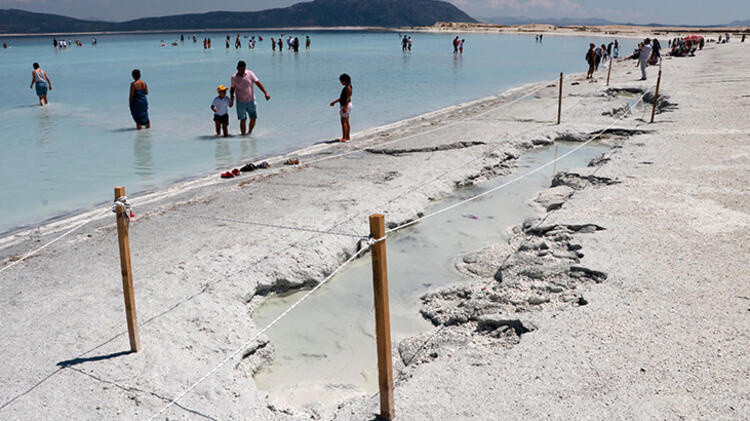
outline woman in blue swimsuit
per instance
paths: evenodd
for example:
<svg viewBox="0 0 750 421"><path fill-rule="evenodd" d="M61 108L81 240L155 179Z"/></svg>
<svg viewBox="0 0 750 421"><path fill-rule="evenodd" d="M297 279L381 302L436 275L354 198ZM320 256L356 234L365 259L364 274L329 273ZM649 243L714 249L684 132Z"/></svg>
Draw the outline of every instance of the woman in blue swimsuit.
<svg viewBox="0 0 750 421"><path fill-rule="evenodd" d="M131 113L139 131L144 126L148 129L150 129L150 122L148 114L148 102L146 97L149 93L147 84L140 79L141 75L140 70L136 69L132 71L132 76L134 80L130 86L129 104Z"/></svg>

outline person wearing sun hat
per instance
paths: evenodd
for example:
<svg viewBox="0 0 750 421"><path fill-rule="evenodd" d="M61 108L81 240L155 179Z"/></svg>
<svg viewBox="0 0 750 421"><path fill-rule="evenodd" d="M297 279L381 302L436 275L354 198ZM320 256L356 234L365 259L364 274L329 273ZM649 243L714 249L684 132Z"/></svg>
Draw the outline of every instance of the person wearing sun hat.
<svg viewBox="0 0 750 421"><path fill-rule="evenodd" d="M212 101L211 109L214 113L213 119L215 123L216 137L220 136L223 130L223 137L229 137L228 132L229 117L228 110L233 105L226 94L228 89L224 84L217 87L218 96Z"/></svg>

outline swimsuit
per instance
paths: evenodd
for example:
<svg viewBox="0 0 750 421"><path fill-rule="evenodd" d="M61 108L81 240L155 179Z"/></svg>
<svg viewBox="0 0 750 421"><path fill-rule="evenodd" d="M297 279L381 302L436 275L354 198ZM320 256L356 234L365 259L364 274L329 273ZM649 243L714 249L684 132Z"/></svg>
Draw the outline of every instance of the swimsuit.
<svg viewBox="0 0 750 421"><path fill-rule="evenodd" d="M140 125L148 125L150 122L148 114L148 103L145 92L145 89L135 89L132 102L130 104L130 108L131 114L135 122Z"/></svg>

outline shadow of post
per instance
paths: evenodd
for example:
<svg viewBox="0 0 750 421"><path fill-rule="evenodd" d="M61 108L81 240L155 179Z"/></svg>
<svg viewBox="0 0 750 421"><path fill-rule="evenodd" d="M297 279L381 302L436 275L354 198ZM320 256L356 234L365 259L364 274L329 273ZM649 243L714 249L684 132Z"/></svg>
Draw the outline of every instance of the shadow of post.
<svg viewBox="0 0 750 421"><path fill-rule="evenodd" d="M73 366L88 362L92 362L106 360L115 358L133 353L132 351L121 351L119 352L98 356L83 358L76 358L68 360L58 362L56 365L62 368L64 368Z"/></svg>

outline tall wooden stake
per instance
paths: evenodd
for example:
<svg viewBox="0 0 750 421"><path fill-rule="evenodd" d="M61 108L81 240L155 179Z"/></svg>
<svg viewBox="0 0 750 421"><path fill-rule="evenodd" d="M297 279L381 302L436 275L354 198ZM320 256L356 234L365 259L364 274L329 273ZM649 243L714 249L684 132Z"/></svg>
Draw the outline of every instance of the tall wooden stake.
<svg viewBox="0 0 750 421"><path fill-rule="evenodd" d="M563 73L561 72L560 74L559 91L558 113L557 120L558 126L561 122L561 111L562 103L563 83Z"/></svg>
<svg viewBox="0 0 750 421"><path fill-rule="evenodd" d="M140 352L140 341L138 328L132 274L130 251L128 229L128 217L122 207L116 208L116 215L122 279L126 315L131 351L136 352ZM115 187L114 192L115 200L125 196L125 187Z"/></svg>
<svg viewBox="0 0 750 421"><path fill-rule="evenodd" d="M657 107L658 100L659 96L660 82L662 74L662 72L660 68L658 75L657 83L655 92L653 105L651 119L650 123L654 123L656 107Z"/></svg>
<svg viewBox="0 0 750 421"><path fill-rule="evenodd" d="M385 239L372 246L373 285L376 323L376 335L378 359L380 407L380 415L382 419L391 420L394 416L393 374L392 363L389 306L386 249ZM369 217L371 237L375 239L385 238L385 231L384 214L374 214Z"/></svg>
<svg viewBox="0 0 750 421"><path fill-rule="evenodd" d="M609 86L610 84L610 78L612 69L614 62L614 60L610 55L609 59L610 63L609 64L607 80L606 86Z"/></svg>

